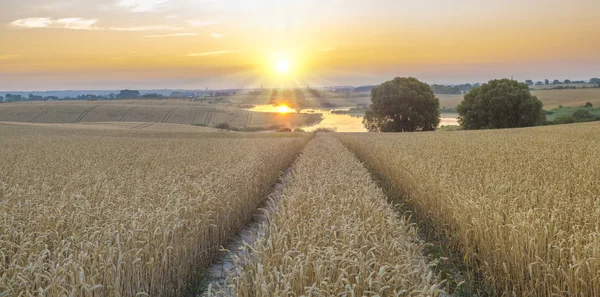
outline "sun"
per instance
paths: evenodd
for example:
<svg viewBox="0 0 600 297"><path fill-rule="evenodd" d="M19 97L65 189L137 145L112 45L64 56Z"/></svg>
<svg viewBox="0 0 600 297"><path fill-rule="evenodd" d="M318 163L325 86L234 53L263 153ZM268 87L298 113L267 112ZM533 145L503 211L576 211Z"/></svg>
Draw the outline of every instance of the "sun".
<svg viewBox="0 0 600 297"><path fill-rule="evenodd" d="M284 114L293 112L294 110L289 107L286 105L280 105L276 107L277 112L280 113Z"/></svg>
<svg viewBox="0 0 600 297"><path fill-rule="evenodd" d="M275 62L275 69L278 74L285 74L289 73L290 69L290 63L288 59L284 58L278 58Z"/></svg>

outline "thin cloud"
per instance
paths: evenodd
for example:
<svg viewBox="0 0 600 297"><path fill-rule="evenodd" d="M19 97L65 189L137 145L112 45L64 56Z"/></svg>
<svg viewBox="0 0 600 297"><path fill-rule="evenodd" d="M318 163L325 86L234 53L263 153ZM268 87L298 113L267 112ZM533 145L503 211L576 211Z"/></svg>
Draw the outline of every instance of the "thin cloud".
<svg viewBox="0 0 600 297"><path fill-rule="evenodd" d="M171 26L157 25L159 26L144 26L122 27L113 27L107 28L107 30L118 31L140 32L145 31L172 31L183 30L183 28Z"/></svg>
<svg viewBox="0 0 600 297"><path fill-rule="evenodd" d="M199 20L187 20L188 24L194 27L200 27L213 25L217 23L218 22L213 21Z"/></svg>
<svg viewBox="0 0 600 297"><path fill-rule="evenodd" d="M63 18L55 20L50 18L41 17L41 18L34 17L34 18L19 19L12 22L10 25L14 27L29 28L29 29L38 28L52 28L59 29L82 30L96 30L119 31L137 32L150 31L176 31L183 30L183 28L174 26L163 25L141 26L119 27L97 27L98 19L70 18Z"/></svg>
<svg viewBox="0 0 600 297"><path fill-rule="evenodd" d="M227 54L236 53L241 52L238 50L219 50L221 51L216 51L197 53L190 53L186 55L189 57L198 57L211 56L215 56Z"/></svg>
<svg viewBox="0 0 600 297"><path fill-rule="evenodd" d="M97 19L93 19L73 18L62 18L64 19L59 19L54 22L54 23L59 25L65 28L65 29L82 30L92 30L96 29L95 25L98 21Z"/></svg>
<svg viewBox="0 0 600 297"><path fill-rule="evenodd" d="M192 36L196 36L199 34L197 33L175 33L171 34L153 35L147 35L143 37L148 38L155 38L172 37L179 37Z"/></svg>
<svg viewBox="0 0 600 297"><path fill-rule="evenodd" d="M162 6L170 0L118 0L116 5L119 7L123 7L129 9L130 11L139 13L142 12L152 12L158 10Z"/></svg>
<svg viewBox="0 0 600 297"><path fill-rule="evenodd" d="M225 35L218 33L213 32L213 33L210 34L211 37L216 38L223 38Z"/></svg>
<svg viewBox="0 0 600 297"><path fill-rule="evenodd" d="M10 23L10 25L15 27L34 28L44 28L48 27L53 24L54 21L52 19L44 17L33 17L31 18L19 19L14 21Z"/></svg>
<svg viewBox="0 0 600 297"><path fill-rule="evenodd" d="M14 59L20 57L20 55L10 54L3 54L5 55L0 55L0 60L9 60Z"/></svg>
<svg viewBox="0 0 600 297"><path fill-rule="evenodd" d="M32 18L20 19L13 21L10 25L14 27L29 28L31 29L36 28L56 28L76 30L93 30L97 29L94 25L99 21L96 19L72 18L65 18L54 20L50 18L42 17L34 17Z"/></svg>

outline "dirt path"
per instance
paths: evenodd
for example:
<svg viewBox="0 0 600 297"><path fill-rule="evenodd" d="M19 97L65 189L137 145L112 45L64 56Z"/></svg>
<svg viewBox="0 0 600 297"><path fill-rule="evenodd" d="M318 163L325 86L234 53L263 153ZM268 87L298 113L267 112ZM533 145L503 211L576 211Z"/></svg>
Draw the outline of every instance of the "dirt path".
<svg viewBox="0 0 600 297"><path fill-rule="evenodd" d="M247 247L254 244L256 240L265 236L265 222L268 217L268 213L276 211L277 205L283 196L282 194L285 187L285 181L291 178L293 170L293 165L284 172L282 177L274 187L274 190L268 195L264 205L257 209L249 225L232 238L226 249L222 253L219 259L215 261L207 271L205 278L200 284L201 292L195 296L209 296L208 291L213 288L226 287L228 277L236 277L239 267L235 263L247 253Z"/></svg>

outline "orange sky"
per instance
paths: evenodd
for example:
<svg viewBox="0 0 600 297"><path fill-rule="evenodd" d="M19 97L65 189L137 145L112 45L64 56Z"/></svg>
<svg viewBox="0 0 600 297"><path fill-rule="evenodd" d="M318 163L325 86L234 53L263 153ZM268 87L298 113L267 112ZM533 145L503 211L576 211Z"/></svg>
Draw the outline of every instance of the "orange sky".
<svg viewBox="0 0 600 297"><path fill-rule="evenodd" d="M172 88L231 88L267 86L374 84L398 76L414 76L433 83L452 83L484 81L491 78L513 76L517 79L587 79L600 75L600 17L600 0L561 1L519 0L492 1L486 0L371 1L345 0L322 1L280 0L233 1L221 0L2 0L0 12L0 90L100 89L138 88L149 89ZM276 74L273 70L275 56L283 54L289 58L292 72L286 75Z"/></svg>

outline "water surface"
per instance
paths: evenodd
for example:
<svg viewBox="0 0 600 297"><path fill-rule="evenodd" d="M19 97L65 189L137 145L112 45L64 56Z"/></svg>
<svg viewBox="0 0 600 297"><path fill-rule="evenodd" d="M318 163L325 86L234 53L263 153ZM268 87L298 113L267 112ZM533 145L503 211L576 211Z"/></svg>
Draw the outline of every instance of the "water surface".
<svg viewBox="0 0 600 297"><path fill-rule="evenodd" d="M329 128L334 129L338 132L367 132L366 128L362 125L363 115L359 114L335 114L331 112L335 110L339 111L350 110L351 107L347 107L343 108L338 108L330 110L318 109L304 109L299 111L299 113L309 114L312 113L321 113L324 119L319 123L315 125L301 128L307 132L311 132L319 128ZM451 113L443 113L441 116L440 126L445 125L458 125L458 115ZM259 112L267 112L278 113L283 109L279 106L274 106L269 104L267 105L258 105L248 110ZM298 112L294 110L289 110L289 112Z"/></svg>

